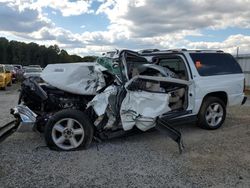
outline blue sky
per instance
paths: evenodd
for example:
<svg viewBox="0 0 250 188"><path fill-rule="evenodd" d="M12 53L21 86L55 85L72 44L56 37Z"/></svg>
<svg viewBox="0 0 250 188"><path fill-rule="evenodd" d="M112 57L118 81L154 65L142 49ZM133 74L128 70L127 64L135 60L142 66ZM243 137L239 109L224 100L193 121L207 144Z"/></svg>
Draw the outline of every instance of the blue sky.
<svg viewBox="0 0 250 188"><path fill-rule="evenodd" d="M227 0L179 0L175 1L165 0L87 0L22 0L18 1L12 0L0 0L0 36L5 37L10 40L17 40L27 42L34 42L48 46L55 44L72 54L85 55L98 55L103 52L115 49L126 48L134 50L140 50L144 48L150 48L167 49L176 48L199 49L221 49L231 53L235 53L238 46L240 49L240 53L250 53L250 11L247 5L250 1L246 0L231 1L229 4Z"/></svg>
<svg viewBox="0 0 250 188"><path fill-rule="evenodd" d="M101 30L107 30L107 28L110 22L105 14L96 15L94 14L86 14L63 17L63 21L62 19L62 15L60 11L56 11L49 7L44 8L44 12L48 14L48 16L58 27L62 27L66 29L70 30L76 33L81 33L85 31L89 31L91 32ZM94 1L91 7L92 9L96 11L101 4L100 2Z"/></svg>

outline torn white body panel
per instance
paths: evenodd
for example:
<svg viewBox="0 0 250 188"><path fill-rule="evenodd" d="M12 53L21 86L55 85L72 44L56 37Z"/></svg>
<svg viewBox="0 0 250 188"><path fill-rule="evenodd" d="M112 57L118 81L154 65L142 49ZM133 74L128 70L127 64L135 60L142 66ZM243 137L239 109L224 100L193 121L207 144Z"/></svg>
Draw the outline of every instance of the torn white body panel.
<svg viewBox="0 0 250 188"><path fill-rule="evenodd" d="M183 84L184 85L190 85L191 83L187 81L174 78L170 77L152 76L140 76L142 75L133 77L130 81L126 83L125 87L127 90L127 94L125 98L122 103L120 111L121 118L122 124L124 130L128 130L132 129L135 124L140 130L145 131L155 126L155 121L157 117L172 110L169 106L169 94L164 92L164 89L160 87L160 83L147 83L145 88L151 92L145 91L132 91L128 90L128 86L133 83L136 79L144 79L154 81Z"/></svg>
<svg viewBox="0 0 250 188"><path fill-rule="evenodd" d="M41 77L44 81L53 86L57 88L71 93L83 95L95 95L97 91L105 86L105 81L102 72L105 68L95 63L67 63L65 64L51 64L47 66L46 67L43 71L41 75Z"/></svg>
<svg viewBox="0 0 250 188"><path fill-rule="evenodd" d="M91 106L92 106L98 116L100 116L104 114L106 110L109 103L109 100L108 100L111 94L116 94L117 90L116 86L112 85L108 87L102 92L103 93L98 94L88 103L88 107Z"/></svg>
<svg viewBox="0 0 250 188"><path fill-rule="evenodd" d="M135 124L140 130L145 131L155 126L155 118L171 110L168 105L169 105L169 98L168 94L164 93L154 93L142 91L128 91L127 94L122 103L120 112L122 124L124 130L128 130L132 129Z"/></svg>
<svg viewBox="0 0 250 188"><path fill-rule="evenodd" d="M156 118L172 110L169 105L170 94L166 92L164 88L162 88L160 82L171 83L175 83L185 85L187 86L191 83L188 81L182 80L169 77L141 76L136 76L125 84L125 88L127 92L126 95L122 101L119 113L120 115L122 126L125 131L132 129L136 125L140 130L145 131L155 126ZM92 106L96 113L100 117L106 113L109 119L107 127L111 128L112 126L110 122L115 122L114 116L109 111L109 99L111 95L117 95L117 86L114 85L107 87L105 91L101 93L96 95L91 102L89 102L88 106ZM148 80L145 85L145 90L131 90L127 88L137 79L143 79Z"/></svg>

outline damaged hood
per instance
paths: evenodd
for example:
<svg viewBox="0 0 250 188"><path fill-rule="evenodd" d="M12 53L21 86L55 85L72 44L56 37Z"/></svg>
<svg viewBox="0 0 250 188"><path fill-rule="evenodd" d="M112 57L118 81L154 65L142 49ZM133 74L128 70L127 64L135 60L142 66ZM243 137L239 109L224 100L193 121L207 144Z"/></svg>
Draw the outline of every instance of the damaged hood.
<svg viewBox="0 0 250 188"><path fill-rule="evenodd" d="M51 64L47 66L46 67L43 71L41 75L41 77L44 81L53 86L64 91L65 91L76 94L85 95L95 95L98 90L102 88L106 85L102 71L106 70L104 67L96 63L67 63L65 64Z"/></svg>

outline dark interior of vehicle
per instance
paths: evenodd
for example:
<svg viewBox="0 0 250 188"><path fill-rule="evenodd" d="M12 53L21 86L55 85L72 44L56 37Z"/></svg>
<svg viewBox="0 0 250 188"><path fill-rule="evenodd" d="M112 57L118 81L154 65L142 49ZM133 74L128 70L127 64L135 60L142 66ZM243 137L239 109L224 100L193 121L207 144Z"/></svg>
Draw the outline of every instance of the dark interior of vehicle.
<svg viewBox="0 0 250 188"><path fill-rule="evenodd" d="M153 63L159 65L168 69L174 73L178 79L187 80L189 80L187 69L187 68L184 61L183 60L180 56L174 56L170 55L172 56L158 57L152 58ZM180 107L184 109L185 108L187 107L188 93L188 88L180 88L170 92L170 97L169 102L170 100L170 104L169 106L174 110L180 108Z"/></svg>
<svg viewBox="0 0 250 188"><path fill-rule="evenodd" d="M130 54L126 56L126 65L127 69L128 79L130 79L137 75L154 76L172 77L172 78L184 80L189 80L187 70L185 63L181 57L177 55L176 56L170 55L172 56L160 56L158 55L152 58L152 62L150 62L145 58L141 56L137 56L136 54ZM186 109L188 102L187 104L188 94L187 96L188 91L188 87L185 85L168 82L160 82L149 80L143 80L139 79L134 81L136 83L132 83L129 89L134 90L142 90L150 92L168 93L170 96L169 100L170 104L169 105L172 110L179 110ZM159 65L162 70L157 69L157 67L143 66L147 64L148 65ZM161 68L164 66L165 70ZM166 73L164 76L164 71Z"/></svg>

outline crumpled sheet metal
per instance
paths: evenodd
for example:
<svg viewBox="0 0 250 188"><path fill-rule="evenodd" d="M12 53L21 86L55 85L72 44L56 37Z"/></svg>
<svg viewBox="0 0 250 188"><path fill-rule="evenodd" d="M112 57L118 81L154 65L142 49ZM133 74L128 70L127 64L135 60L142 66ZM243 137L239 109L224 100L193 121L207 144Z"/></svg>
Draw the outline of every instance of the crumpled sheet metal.
<svg viewBox="0 0 250 188"><path fill-rule="evenodd" d="M168 94L164 93L154 93L142 91L127 91L127 94L122 103L120 112L122 124L124 130L129 130L133 128L133 126L137 126L140 130L145 131L155 126L155 121L158 116L163 114L171 110L168 105L169 105L169 98Z"/></svg>
<svg viewBox="0 0 250 188"><path fill-rule="evenodd" d="M106 111L107 107L109 104L109 100L108 100L110 95L113 94L115 94L117 91L117 87L113 85L112 85L108 87L102 92L103 93L98 94L88 103L88 107L91 106L92 106L98 116L99 116L103 115Z"/></svg>
<svg viewBox="0 0 250 188"><path fill-rule="evenodd" d="M189 85L192 83L189 81L183 80L170 77L152 76L145 76L139 75L134 77L124 85L127 91L127 94L122 103L120 111L120 114L123 127L124 130L129 130L133 128L133 126L137 126L140 130L145 131L155 126L156 118L172 110L169 106L169 94L165 93L161 93L155 92L157 88L158 92L162 92L162 88L158 87L159 85L153 83L150 90L154 92L138 91L131 91L127 89L132 82L137 79L144 79L154 81L168 82L181 84L185 85Z"/></svg>
<svg viewBox="0 0 250 188"><path fill-rule="evenodd" d="M136 126L141 130L144 131L154 127L156 122L156 118L172 110L169 106L169 93L163 93L163 91L159 84L149 84L150 90L154 92L142 91L131 91L127 88L133 81L140 78L148 80L157 81L176 83L187 85L191 82L183 80L168 77L148 76L136 76L126 83L125 86L127 93L121 105L120 111L120 115L123 129L125 130L129 130ZM109 104L109 98L111 94L114 95L117 91L117 86L112 85L112 86L107 87L105 91L101 93L96 95L93 99L88 105L93 107L98 116L104 115L106 111Z"/></svg>
<svg viewBox="0 0 250 188"><path fill-rule="evenodd" d="M105 68L95 63L87 63L83 62L85 63L75 63L55 64L51 64L47 66L46 67L43 71L41 75L41 77L44 81L53 86L57 88L71 93L83 95L95 95L97 91L105 86L105 80L102 71L106 69Z"/></svg>
<svg viewBox="0 0 250 188"><path fill-rule="evenodd" d="M169 105L169 95L165 93L155 93L143 91L131 91L127 90L127 93L121 105L120 114L123 130L129 130L136 126L141 130L145 131L155 126L155 121L158 116L163 114L171 110L168 105ZM105 91L96 95L89 103L87 107L92 106L98 116L100 116L107 113L107 108L109 104L109 99L110 95L115 95L117 92L117 86L109 86Z"/></svg>

